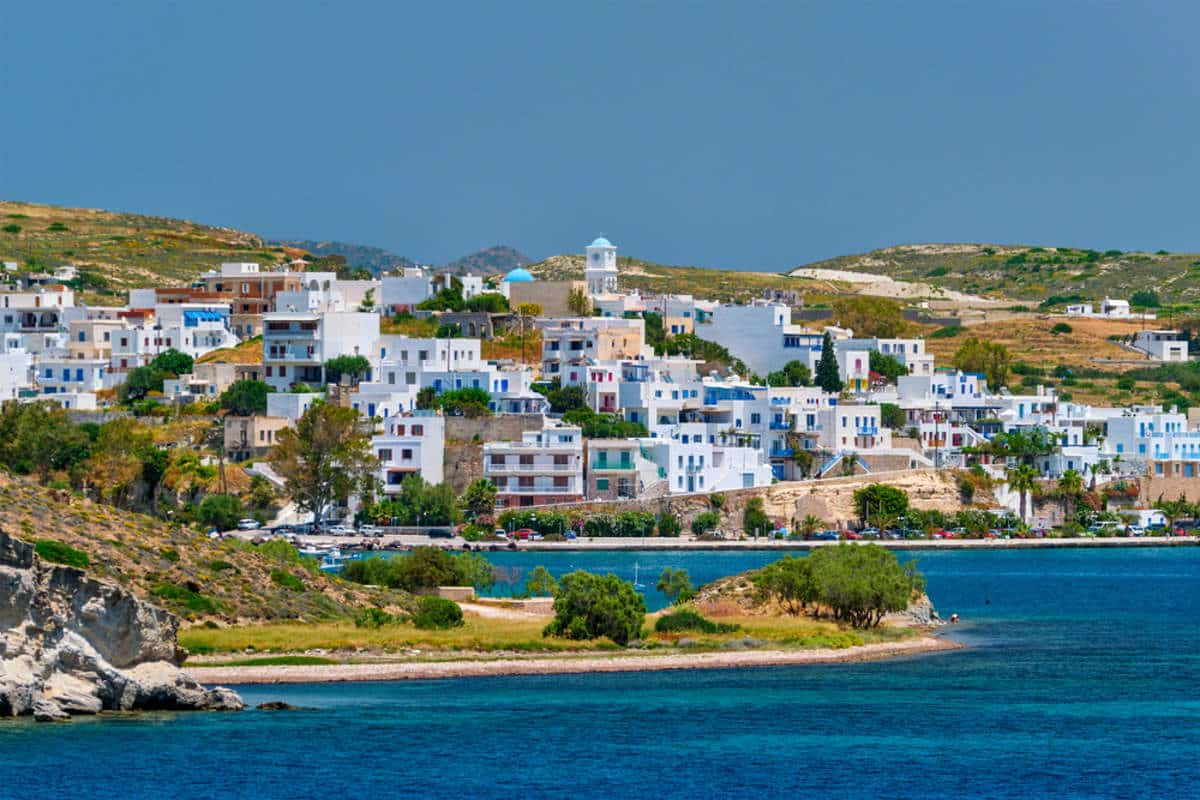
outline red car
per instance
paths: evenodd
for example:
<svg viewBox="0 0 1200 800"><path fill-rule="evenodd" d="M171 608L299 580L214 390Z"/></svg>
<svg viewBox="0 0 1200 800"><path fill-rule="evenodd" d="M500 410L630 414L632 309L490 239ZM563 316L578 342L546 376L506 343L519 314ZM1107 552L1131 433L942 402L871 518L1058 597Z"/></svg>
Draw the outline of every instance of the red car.
<svg viewBox="0 0 1200 800"><path fill-rule="evenodd" d="M860 540L863 538L862 535L854 531L848 530L841 534L843 538L847 540Z"/></svg>
<svg viewBox="0 0 1200 800"><path fill-rule="evenodd" d="M527 540L536 532L531 529L525 528L515 530L512 534L513 538L524 540Z"/></svg>

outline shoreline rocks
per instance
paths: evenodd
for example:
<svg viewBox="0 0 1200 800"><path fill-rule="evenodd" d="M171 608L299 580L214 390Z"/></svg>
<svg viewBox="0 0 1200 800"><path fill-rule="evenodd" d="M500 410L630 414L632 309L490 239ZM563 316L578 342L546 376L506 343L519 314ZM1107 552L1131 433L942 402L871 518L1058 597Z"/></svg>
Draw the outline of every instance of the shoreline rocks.
<svg viewBox="0 0 1200 800"><path fill-rule="evenodd" d="M79 569L43 562L31 546L0 531L0 717L32 715L39 721L57 721L104 711L158 710L239 710L244 707L239 695L224 687L206 689L179 667L186 654L177 644L178 619L172 614L143 602L122 587L92 579Z"/></svg>

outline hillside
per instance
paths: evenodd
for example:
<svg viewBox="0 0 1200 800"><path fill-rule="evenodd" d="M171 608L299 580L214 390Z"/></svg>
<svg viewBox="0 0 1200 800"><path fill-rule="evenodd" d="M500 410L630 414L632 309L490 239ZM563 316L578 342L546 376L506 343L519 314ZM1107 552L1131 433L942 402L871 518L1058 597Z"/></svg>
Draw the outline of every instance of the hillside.
<svg viewBox="0 0 1200 800"><path fill-rule="evenodd" d="M247 621L345 618L364 606L391 606L404 597L390 591L341 582L238 540L213 541L204 535L148 516L126 512L59 490L48 489L19 479L0 477L0 506L5 510L3 529L24 541L54 540L83 552L88 556L87 572L95 577L120 583L140 597L188 618L217 617Z"/></svg>
<svg viewBox="0 0 1200 800"><path fill-rule="evenodd" d="M96 210L70 208L0 200L0 261L14 261L28 268L49 270L67 264L83 267L87 273L77 288L86 289L111 303L113 291L156 284L178 285L192 281L199 272L216 266L223 261L254 261L268 265L285 259L284 248L267 246L258 236L228 228L210 226L184 220Z"/></svg>
<svg viewBox="0 0 1200 800"><path fill-rule="evenodd" d="M349 267L362 267L377 275L384 271L399 268L415 266L416 262L382 248L365 245L334 241L297 240L271 240L267 244L303 250L318 256L336 255L344 257Z"/></svg>
<svg viewBox="0 0 1200 800"><path fill-rule="evenodd" d="M899 280L923 282L947 290L988 296L1040 302L1053 295L1080 297L1097 301L1106 296L1125 299L1140 289L1154 289L1165 303L1189 303L1200 301L1200 254L1099 251L1060 247L971 244L916 244L891 247L856 255L843 256L800 266L788 274L832 276L812 270L832 270L883 275Z"/></svg>
<svg viewBox="0 0 1200 800"><path fill-rule="evenodd" d="M672 293L691 294L701 298L728 301L762 297L765 291L776 290L806 292L834 292L846 288L843 282L799 279L782 274L663 265L632 258L618 256L619 286L622 290L636 289L647 293ZM584 256L579 254L553 256L528 267L537 277L548 280L582 279L584 274Z"/></svg>
<svg viewBox="0 0 1200 800"><path fill-rule="evenodd" d="M497 245L473 253L445 265L446 270L459 274L469 273L479 275L503 274L517 267L528 266L533 260L514 248L504 245Z"/></svg>

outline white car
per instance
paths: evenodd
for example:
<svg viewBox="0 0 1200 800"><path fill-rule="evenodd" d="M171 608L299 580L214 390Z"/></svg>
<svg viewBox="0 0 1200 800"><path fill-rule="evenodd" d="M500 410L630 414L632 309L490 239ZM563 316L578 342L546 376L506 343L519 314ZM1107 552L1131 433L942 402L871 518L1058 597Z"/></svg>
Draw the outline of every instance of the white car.
<svg viewBox="0 0 1200 800"><path fill-rule="evenodd" d="M247 519L241 519L237 524L237 529L243 531L258 530L262 525L255 519L245 518Z"/></svg>
<svg viewBox="0 0 1200 800"><path fill-rule="evenodd" d="M326 531L329 535L338 536L352 536L356 535L356 531L351 527L343 525L338 525L330 528Z"/></svg>

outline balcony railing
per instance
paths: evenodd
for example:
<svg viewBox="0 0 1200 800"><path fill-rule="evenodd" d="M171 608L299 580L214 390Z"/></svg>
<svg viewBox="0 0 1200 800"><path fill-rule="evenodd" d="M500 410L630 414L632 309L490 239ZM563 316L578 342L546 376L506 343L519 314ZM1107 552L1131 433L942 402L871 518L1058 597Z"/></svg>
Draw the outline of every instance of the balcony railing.
<svg viewBox="0 0 1200 800"><path fill-rule="evenodd" d="M535 463L531 464L500 464L488 463L484 472L495 473L571 473L577 471L578 463L558 464Z"/></svg>
<svg viewBox="0 0 1200 800"><path fill-rule="evenodd" d="M771 430L782 431L788 431L792 429L792 424L789 420L779 421L772 420L769 426Z"/></svg>
<svg viewBox="0 0 1200 800"><path fill-rule="evenodd" d="M857 435L864 436L874 436L878 435L879 429L875 426L869 426L867 427L859 427L857 430Z"/></svg>
<svg viewBox="0 0 1200 800"><path fill-rule="evenodd" d="M292 348L277 348L273 350L269 349L265 351L265 356L267 360L276 361L301 361L317 363L321 360L315 350L311 352L306 349Z"/></svg>
<svg viewBox="0 0 1200 800"><path fill-rule="evenodd" d="M599 471L610 470L631 470L635 469L635 465L630 461L620 461L594 460L591 465L591 469Z"/></svg>
<svg viewBox="0 0 1200 800"><path fill-rule="evenodd" d="M770 451L770 457L775 458L790 458L794 456L794 448L775 448Z"/></svg>

